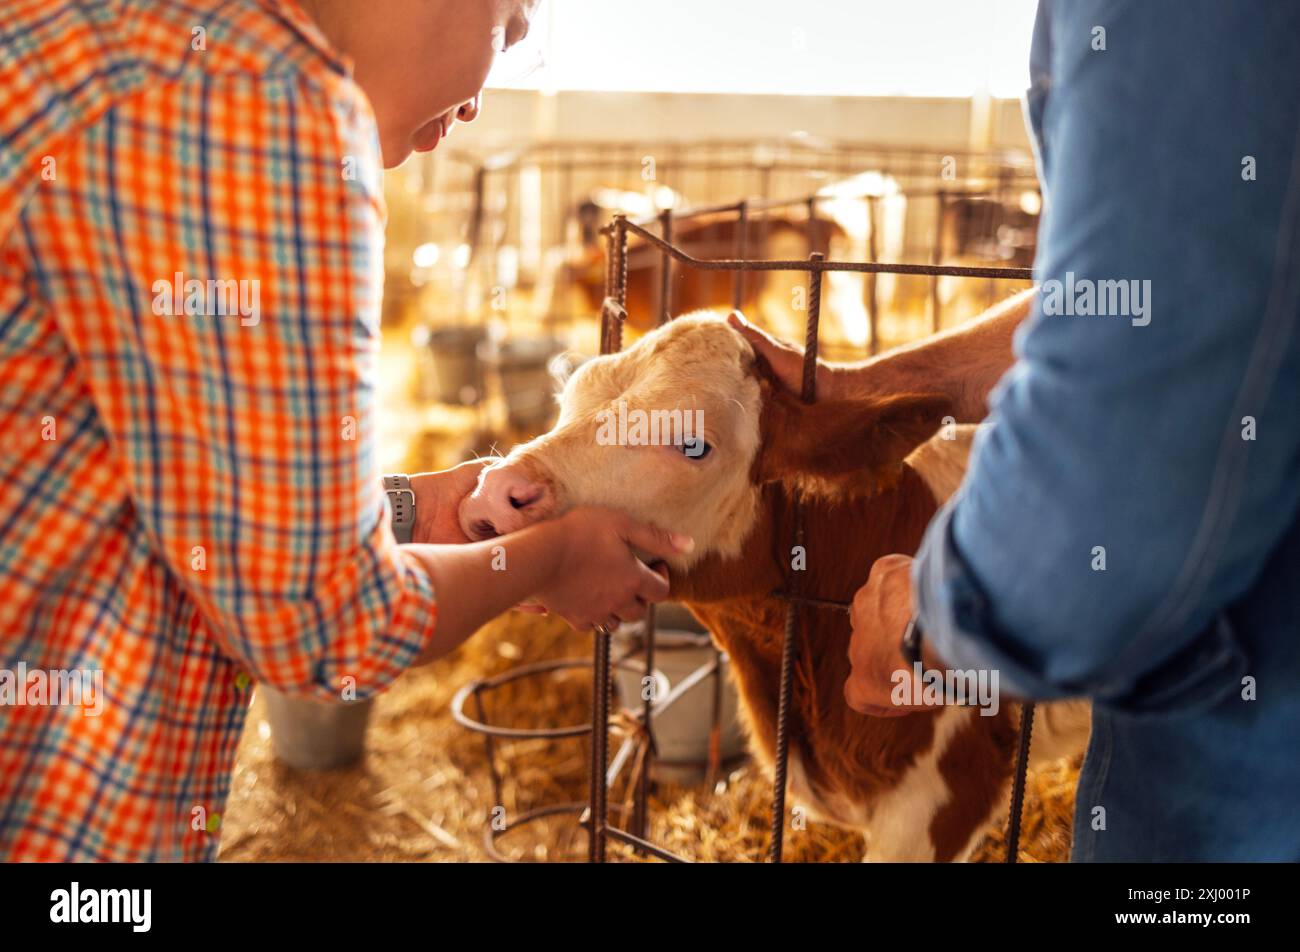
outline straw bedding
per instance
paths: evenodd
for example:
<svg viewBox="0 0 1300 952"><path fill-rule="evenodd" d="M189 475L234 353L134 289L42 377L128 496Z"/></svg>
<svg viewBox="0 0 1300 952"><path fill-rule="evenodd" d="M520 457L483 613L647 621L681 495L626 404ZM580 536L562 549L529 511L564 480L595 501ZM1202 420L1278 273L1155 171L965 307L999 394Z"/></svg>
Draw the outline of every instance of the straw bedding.
<svg viewBox="0 0 1300 952"><path fill-rule="evenodd" d="M512 614L496 620L453 656L406 675L376 703L363 763L338 771L298 772L275 761L261 702L255 703L239 753L227 815L223 819L222 861L479 861L486 858L481 839L494 807L503 807L506 821L535 806L586 799L586 740L501 742L495 755L503 777L502 804L495 804L482 738L456 725L449 712L450 697L468 680L542 658L590 656L590 638L546 617ZM701 861L744 862L763 860L768 840L770 784L754 764L744 764L711 788L660 787L652 794L651 839L665 847ZM489 721L510 726L553 726L584 723L589 711L589 672L578 669L515 682L487 697ZM1067 859L1077 766L1061 762L1030 776L1025 803L1020 861L1055 862ZM584 859L586 835L568 815L532 823L501 836L498 847L513 859L545 862ZM788 861L849 862L862 858L862 838L829 825L809 822L804 830L786 830L786 857ZM977 849L975 860L1002 861L1005 844L999 829ZM626 847L610 844L610 860L633 859ZM610 794L611 806L626 802L622 782Z"/></svg>

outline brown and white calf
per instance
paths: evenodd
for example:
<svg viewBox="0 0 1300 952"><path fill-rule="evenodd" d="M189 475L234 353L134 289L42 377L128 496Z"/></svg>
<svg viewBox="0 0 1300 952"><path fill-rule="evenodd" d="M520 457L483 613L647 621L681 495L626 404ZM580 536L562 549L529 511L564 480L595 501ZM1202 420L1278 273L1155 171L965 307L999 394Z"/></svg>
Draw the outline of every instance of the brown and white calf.
<svg viewBox="0 0 1300 952"><path fill-rule="evenodd" d="M624 351L587 362L566 384L556 427L486 469L461 511L462 526L473 539L503 534L577 506L601 505L695 538L695 550L670 565L673 597L686 603L731 657L755 751L769 767L773 758L782 634L786 604L773 593L782 588L791 562L793 499L804 499L806 566L801 579L805 596L849 602L879 556L916 551L930 517L961 480L970 440L931 440L950 408L946 397L925 393L804 404L784 390L742 337L712 313L680 317ZM865 832L870 860L953 861L966 857L986 827L1004 813L1016 739L1017 707L1006 703L991 717L973 707L949 706L903 717L877 718L858 715L843 700L850 629L847 615L834 609L807 607L794 688L790 763L791 795L819 817ZM701 411L705 443L663 440L657 445L622 445L607 438L621 402L623 412ZM1035 738L1035 754L1049 756L1086 738L1087 708L1044 709Z"/></svg>

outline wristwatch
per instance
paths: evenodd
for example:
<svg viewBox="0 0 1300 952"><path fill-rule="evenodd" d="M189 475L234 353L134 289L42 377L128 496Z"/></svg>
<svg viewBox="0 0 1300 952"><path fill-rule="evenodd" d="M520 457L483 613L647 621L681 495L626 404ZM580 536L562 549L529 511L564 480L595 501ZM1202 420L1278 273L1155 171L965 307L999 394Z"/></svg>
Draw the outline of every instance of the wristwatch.
<svg viewBox="0 0 1300 952"><path fill-rule="evenodd" d="M908 623L902 636L901 649L903 655L910 666L922 662L921 649L923 630L919 622L918 614L913 614Z"/></svg>
<svg viewBox="0 0 1300 952"><path fill-rule="evenodd" d="M415 522L415 498L408 476L401 474L383 475L383 485L389 499L392 512L392 530L399 543L411 543Z"/></svg>

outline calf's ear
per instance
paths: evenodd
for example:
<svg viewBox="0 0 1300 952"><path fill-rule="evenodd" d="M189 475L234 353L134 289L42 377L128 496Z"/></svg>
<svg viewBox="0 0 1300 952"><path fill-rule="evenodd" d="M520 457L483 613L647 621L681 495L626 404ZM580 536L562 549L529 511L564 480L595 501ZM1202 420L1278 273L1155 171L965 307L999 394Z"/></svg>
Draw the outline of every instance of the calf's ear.
<svg viewBox="0 0 1300 952"><path fill-rule="evenodd" d="M762 447L756 462L756 482L791 481L812 489L871 492L892 484L901 472L904 459L918 446L935 434L953 408L949 397L939 394L901 394L878 398L833 400L807 405L783 389L764 382L764 412L761 425Z"/></svg>

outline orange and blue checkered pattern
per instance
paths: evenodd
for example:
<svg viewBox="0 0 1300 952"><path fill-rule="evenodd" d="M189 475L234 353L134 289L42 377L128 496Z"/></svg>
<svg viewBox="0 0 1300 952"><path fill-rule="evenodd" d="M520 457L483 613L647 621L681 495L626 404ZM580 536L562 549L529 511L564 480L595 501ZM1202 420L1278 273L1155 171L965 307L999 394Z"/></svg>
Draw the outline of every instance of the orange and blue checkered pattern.
<svg viewBox="0 0 1300 952"><path fill-rule="evenodd" d="M436 623L430 578L392 539L373 449L383 216L375 119L348 68L292 0L7 0L0 8L0 669L103 671L103 711L94 717L75 705L0 705L0 860L212 860L253 682L336 701L350 684L362 699L384 688L425 650ZM257 313L221 314L208 298L192 308L161 304L164 287L187 280L248 288Z"/></svg>

